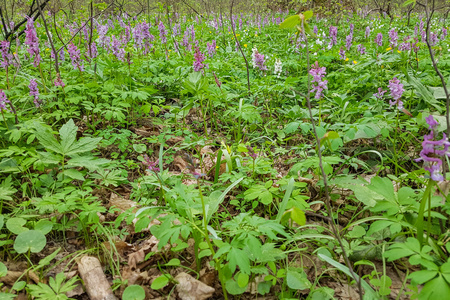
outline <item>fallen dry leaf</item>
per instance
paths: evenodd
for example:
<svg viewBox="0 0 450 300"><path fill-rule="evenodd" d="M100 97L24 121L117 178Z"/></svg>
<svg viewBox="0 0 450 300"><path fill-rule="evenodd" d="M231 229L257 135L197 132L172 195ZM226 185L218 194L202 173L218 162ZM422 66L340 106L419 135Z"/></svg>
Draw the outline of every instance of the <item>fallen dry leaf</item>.
<svg viewBox="0 0 450 300"><path fill-rule="evenodd" d="M183 300L204 300L209 298L214 294L215 289L194 278L186 273L182 272L175 277L175 280L179 282L176 287L177 292L179 297Z"/></svg>
<svg viewBox="0 0 450 300"><path fill-rule="evenodd" d="M120 196L115 194L116 193L111 193L109 203L112 208L113 206L121 210L122 213L132 207L137 207L137 203L133 201L126 199Z"/></svg>

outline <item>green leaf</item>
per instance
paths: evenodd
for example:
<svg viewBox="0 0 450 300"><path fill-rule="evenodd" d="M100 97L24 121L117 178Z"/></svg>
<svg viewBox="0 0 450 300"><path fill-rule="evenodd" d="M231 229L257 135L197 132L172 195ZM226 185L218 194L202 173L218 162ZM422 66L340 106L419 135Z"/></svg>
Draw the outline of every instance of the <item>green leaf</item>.
<svg viewBox="0 0 450 300"><path fill-rule="evenodd" d="M238 285L242 288L247 286L249 281L249 275L241 272L242 273L239 273L237 280Z"/></svg>
<svg viewBox="0 0 450 300"><path fill-rule="evenodd" d="M286 282L289 288L293 289L302 290L309 289L311 286L311 284L307 277L306 273L303 270L299 271L295 270L297 269L288 269L286 277Z"/></svg>
<svg viewBox="0 0 450 300"><path fill-rule="evenodd" d="M72 179L81 180L79 181L84 181L85 179L82 173L79 171L75 169L67 169L61 174L63 174L68 177Z"/></svg>
<svg viewBox="0 0 450 300"><path fill-rule="evenodd" d="M432 299L448 299L450 294L450 287L448 282L440 275L438 277L426 283L423 288L419 295L419 300Z"/></svg>
<svg viewBox="0 0 450 300"><path fill-rule="evenodd" d="M291 211L291 219L299 225L302 226L306 224L306 217L304 212L300 209L296 207L293 207Z"/></svg>
<svg viewBox="0 0 450 300"><path fill-rule="evenodd" d="M299 15L293 15L284 20L279 26L281 29L290 28L294 28L298 25L300 24L301 20Z"/></svg>
<svg viewBox="0 0 450 300"><path fill-rule="evenodd" d="M175 258L172 259L167 263L163 266L179 266L181 263L179 259Z"/></svg>
<svg viewBox="0 0 450 300"><path fill-rule="evenodd" d="M408 276L412 281L413 284L424 284L424 283L429 281L434 278L438 275L438 271L432 270L421 270L412 273Z"/></svg>
<svg viewBox="0 0 450 300"><path fill-rule="evenodd" d="M11 232L15 234L20 234L20 233L28 231L29 229L23 226L26 224L26 220L22 218L20 218L14 217L16 218L11 218L7 220L6 224L6 228Z"/></svg>
<svg viewBox="0 0 450 300"><path fill-rule="evenodd" d="M247 287L240 287L236 281L232 279L228 279L225 284L227 292L231 294L232 295L236 295L243 294L247 289Z"/></svg>
<svg viewBox="0 0 450 300"><path fill-rule="evenodd" d="M1 262L0 263L0 277L2 277L6 276L8 271L6 266Z"/></svg>
<svg viewBox="0 0 450 300"><path fill-rule="evenodd" d="M313 17L313 11L307 11L303 12L304 19L305 21Z"/></svg>
<svg viewBox="0 0 450 300"><path fill-rule="evenodd" d="M0 185L0 200L5 200L10 201L14 199L10 196L17 192L17 189L14 188L12 184L12 178L10 174ZM0 221L0 229L2 228L3 224L3 218ZM4 217L1 214L0 217Z"/></svg>
<svg viewBox="0 0 450 300"><path fill-rule="evenodd" d="M20 233L16 238L14 244L14 249L19 253L25 253L29 251L33 253L37 253L43 250L45 246L47 241L45 236L42 232L35 230L30 230Z"/></svg>
<svg viewBox="0 0 450 300"><path fill-rule="evenodd" d="M53 222L50 221L46 219L41 219L35 224L34 229L43 233L44 235L48 233L52 230L53 226Z"/></svg>
<svg viewBox="0 0 450 300"><path fill-rule="evenodd" d="M282 201L280 205L280 208L278 212L276 220L277 222L281 222L282 217L284 214L289 200L293 190L295 181L293 177L291 177L288 183L288 185L286 189L285 194Z"/></svg>
<svg viewBox="0 0 450 300"><path fill-rule="evenodd" d="M79 141L75 143L69 148L67 152L64 152L64 155L71 156L75 155L76 154L83 153L91 151L95 149L102 138L101 137L97 138L84 137L79 140Z"/></svg>
<svg viewBox="0 0 450 300"><path fill-rule="evenodd" d="M122 295L122 299L125 300L141 300L145 299L145 291L141 286L137 285L129 285L124 291Z"/></svg>
<svg viewBox="0 0 450 300"><path fill-rule="evenodd" d="M383 196L386 200L390 202L394 202L396 197L394 191L393 185L390 179L386 177L380 178L382 177L375 176L377 177L372 178L371 183L368 187L368 188L377 193Z"/></svg>
<svg viewBox="0 0 450 300"><path fill-rule="evenodd" d="M229 260L230 269L232 273L235 271L238 265L241 271L242 272L248 274L250 273L250 261L247 255L243 250L234 247L233 246L227 256L228 262Z"/></svg>
<svg viewBox="0 0 450 300"><path fill-rule="evenodd" d="M365 300L375 300L379 299L379 298L376 293L365 280L361 279L358 275L356 275L359 280L361 280L361 284L365 292L364 299ZM319 253L318 256L323 260L324 260L349 276L352 277L352 275L347 267L341 264L330 257L327 256L323 254Z"/></svg>
<svg viewBox="0 0 450 300"><path fill-rule="evenodd" d="M49 150L55 152L59 154L63 154L62 148L60 144L56 139L52 132L46 127L42 126L42 124L38 122L34 123L36 129L35 134L37 138L41 145L45 147L47 151Z"/></svg>
<svg viewBox="0 0 450 300"><path fill-rule="evenodd" d="M148 147L144 144L133 144L133 149L138 153L142 153L146 152L147 148Z"/></svg>
<svg viewBox="0 0 450 300"><path fill-rule="evenodd" d="M61 249L62 248L59 248L56 250L51 254L40 260L38 265L39 267L43 267L49 265L52 260L54 259Z"/></svg>
<svg viewBox="0 0 450 300"><path fill-rule="evenodd" d="M405 7L411 4L413 4L412 8L414 8L416 4L416 0L409 0L405 1L402 5L402 7Z"/></svg>
<svg viewBox="0 0 450 300"><path fill-rule="evenodd" d="M68 153L73 146L76 140L76 135L78 128L74 123L74 122L71 118L67 123L62 126L59 132L59 133L61 140L61 145L62 153L60 154L64 154Z"/></svg>
<svg viewBox="0 0 450 300"><path fill-rule="evenodd" d="M151 287L153 290L157 290L162 288L166 286L169 282L169 280L168 276L171 276L169 275L162 275L154 279L151 285Z"/></svg>
<svg viewBox="0 0 450 300"><path fill-rule="evenodd" d="M218 209L220 205L224 200L228 192L241 182L244 178L245 177L241 177L231 184L216 198L214 192L212 193L211 194L208 211L207 212L207 222L209 223L210 220L212 216Z"/></svg>
<svg viewBox="0 0 450 300"><path fill-rule="evenodd" d="M435 98L431 93L427 87L422 84L419 79L416 78L410 75L409 73L405 72L405 74L409 83L414 87L425 102L430 105L434 107L438 112L442 112L442 107L441 105Z"/></svg>

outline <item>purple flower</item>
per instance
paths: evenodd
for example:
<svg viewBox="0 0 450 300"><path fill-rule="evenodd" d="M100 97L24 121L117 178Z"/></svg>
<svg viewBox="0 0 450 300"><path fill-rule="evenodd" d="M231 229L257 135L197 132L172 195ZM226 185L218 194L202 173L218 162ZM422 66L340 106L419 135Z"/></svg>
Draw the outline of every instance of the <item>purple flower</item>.
<svg viewBox="0 0 450 300"><path fill-rule="evenodd" d="M81 61L80 52L80 50L72 43L71 42L68 46L68 50L71 61L74 68L74 69L78 69L77 68L81 71L83 71L84 67Z"/></svg>
<svg viewBox="0 0 450 300"><path fill-rule="evenodd" d="M212 59L213 57L216 52L216 42L214 39L211 43L211 45L208 41L207 44L207 50L208 54Z"/></svg>
<svg viewBox="0 0 450 300"><path fill-rule="evenodd" d="M441 40L444 40L448 34L447 30L444 26L442 29Z"/></svg>
<svg viewBox="0 0 450 300"><path fill-rule="evenodd" d="M398 34L396 30L395 29L391 29L388 33L390 41L390 44L392 48L396 47L397 45L398 38Z"/></svg>
<svg viewBox="0 0 450 300"><path fill-rule="evenodd" d="M30 90L30 97L31 95L34 99L33 101L36 107L39 107L41 102L39 100L39 92L36 80L35 79L31 79L30 82L29 86L28 86Z"/></svg>
<svg viewBox="0 0 450 300"><path fill-rule="evenodd" d="M112 39L111 48L113 53L119 61L124 61L125 55L125 51L120 40L118 40L113 34Z"/></svg>
<svg viewBox="0 0 450 300"><path fill-rule="evenodd" d="M331 40L330 44L332 45L336 45L337 43L337 27L331 26L329 30L329 35Z"/></svg>
<svg viewBox="0 0 450 300"><path fill-rule="evenodd" d="M385 93L387 92L380 87L378 88L378 92L373 95L378 99L382 99L384 94Z"/></svg>
<svg viewBox="0 0 450 300"><path fill-rule="evenodd" d="M368 39L370 35L371 30L369 26L367 26L365 30L365 38Z"/></svg>
<svg viewBox="0 0 450 300"><path fill-rule="evenodd" d="M418 38L416 37L414 38L415 42L413 44L412 42L412 47L415 53L416 53L418 52L420 48L418 44Z"/></svg>
<svg viewBox="0 0 450 300"><path fill-rule="evenodd" d="M347 59L346 58L346 52L343 48L342 46L339 51L340 58L343 60Z"/></svg>
<svg viewBox="0 0 450 300"><path fill-rule="evenodd" d="M357 48L361 55L365 54L366 49L364 45L363 44L359 44L357 47Z"/></svg>
<svg viewBox="0 0 450 300"><path fill-rule="evenodd" d="M161 40L162 45L167 43L167 34L166 29L162 21L161 21L158 26L160 36Z"/></svg>
<svg viewBox="0 0 450 300"><path fill-rule="evenodd" d="M144 155L144 159L145 159L144 165L146 165L148 169L149 170L156 173L160 171L161 170L157 167L159 163L159 159L158 159L154 162L150 161L150 158L146 155Z"/></svg>
<svg viewBox="0 0 450 300"><path fill-rule="evenodd" d="M424 29L421 33L421 41L422 43L426 43L426 37L427 35L425 30Z"/></svg>
<svg viewBox="0 0 450 300"><path fill-rule="evenodd" d="M327 86L328 81L323 79L326 74L326 67L319 67L317 60L309 72L309 74L313 76L312 83L312 90L309 92L315 92L315 99L319 99L322 97L324 89L328 89Z"/></svg>
<svg viewBox="0 0 450 300"><path fill-rule="evenodd" d="M267 66L265 64L265 57L262 53L261 55L256 48L253 48L252 59L253 67L258 69L262 71L266 71L267 70Z"/></svg>
<svg viewBox="0 0 450 300"><path fill-rule="evenodd" d="M63 88L65 87L65 83L61 80L61 78L59 74L57 74L57 77L54 83L55 86L61 86Z"/></svg>
<svg viewBox="0 0 450 300"><path fill-rule="evenodd" d="M407 41L411 38L410 37L409 34L406 38L405 36L404 42L399 45L398 49L401 51L407 51L411 50L411 46L410 42Z"/></svg>
<svg viewBox="0 0 450 300"><path fill-rule="evenodd" d="M11 103L10 102L7 98L3 90L1 88L0 90L0 111L9 111L6 106L7 103Z"/></svg>
<svg viewBox="0 0 450 300"><path fill-rule="evenodd" d="M438 123L431 115L425 119L431 131L430 133L424 136L424 140L422 144L423 148L420 153L420 157L414 161L424 161L424 169L430 172L430 178L435 181L441 181L445 179L442 173L441 174L442 158L445 156L450 156L449 148L450 144L447 137L444 132L442 139L438 140L438 134L437 129Z"/></svg>
<svg viewBox="0 0 450 300"><path fill-rule="evenodd" d="M2 67L6 69L8 66L14 63L13 57L11 53L9 53L9 49L10 43L9 41L1 41L0 44L0 52L2 57L1 66Z"/></svg>
<svg viewBox="0 0 450 300"><path fill-rule="evenodd" d="M97 29L99 36L99 42L104 48L107 44L107 39L106 35L108 31L108 25L99 25L97 28Z"/></svg>
<svg viewBox="0 0 450 300"><path fill-rule="evenodd" d="M204 53L203 55L197 46L194 54L194 60L193 65L194 71L198 72L201 71L206 65L202 63L205 59Z"/></svg>
<svg viewBox="0 0 450 300"><path fill-rule="evenodd" d="M430 35L430 44L431 46L435 46L439 41L439 39L437 33L431 32Z"/></svg>
<svg viewBox="0 0 450 300"><path fill-rule="evenodd" d="M28 18L25 31L26 36L25 39L25 43L28 47L27 51L31 55L29 56L34 56L34 60L33 63L34 67L36 67L40 64L41 56L40 58L39 41L37 35L36 30L34 26L34 22L32 18Z"/></svg>
<svg viewBox="0 0 450 300"><path fill-rule="evenodd" d="M379 46L381 47L382 45L382 41L383 37L382 33L378 33L375 39L375 43Z"/></svg>
<svg viewBox="0 0 450 300"><path fill-rule="evenodd" d="M315 25L313 29L314 34L316 34L317 36L318 31L318 27Z"/></svg>
<svg viewBox="0 0 450 300"><path fill-rule="evenodd" d="M352 42L353 36L354 35L350 34L346 36L346 47L348 51L349 51L352 45Z"/></svg>
<svg viewBox="0 0 450 300"><path fill-rule="evenodd" d="M354 24L351 23L349 26L349 34L353 36L354 28Z"/></svg>
<svg viewBox="0 0 450 300"><path fill-rule="evenodd" d="M390 106L395 105L397 105L398 109L403 109L403 102L399 99L401 98L404 91L403 84L401 84L399 80L395 77L393 79L389 81L389 85L388 86L390 90L391 95L394 100L395 101L390 100Z"/></svg>
<svg viewBox="0 0 450 300"><path fill-rule="evenodd" d="M87 55L92 59L97 57L98 53L97 46L95 42L96 41L92 41L91 45L86 48L88 48L87 51Z"/></svg>

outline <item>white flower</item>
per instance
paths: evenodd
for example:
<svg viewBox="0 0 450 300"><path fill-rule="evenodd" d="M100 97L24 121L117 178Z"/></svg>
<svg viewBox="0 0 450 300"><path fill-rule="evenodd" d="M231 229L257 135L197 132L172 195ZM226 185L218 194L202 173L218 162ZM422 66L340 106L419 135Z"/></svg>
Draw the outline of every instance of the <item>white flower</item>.
<svg viewBox="0 0 450 300"><path fill-rule="evenodd" d="M274 67L274 75L277 75L277 78L279 78L282 71L282 63L280 59L276 59Z"/></svg>

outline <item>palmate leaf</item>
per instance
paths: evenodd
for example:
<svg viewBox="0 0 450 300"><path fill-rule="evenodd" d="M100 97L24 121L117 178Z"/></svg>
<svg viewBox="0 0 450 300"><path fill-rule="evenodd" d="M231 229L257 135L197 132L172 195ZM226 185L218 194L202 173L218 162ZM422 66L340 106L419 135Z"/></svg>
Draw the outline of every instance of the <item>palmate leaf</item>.
<svg viewBox="0 0 450 300"><path fill-rule="evenodd" d="M77 142L71 145L67 152L63 153L68 156L72 156L75 154L77 154L91 151L95 149L102 138L101 137L97 138L83 137L85 138L82 138Z"/></svg>
<svg viewBox="0 0 450 300"><path fill-rule="evenodd" d="M62 154L62 149L61 145L57 140L50 129L48 127L44 127L41 123L37 122L34 123L36 129L35 134L41 145L45 147L48 150L55 152L59 154Z"/></svg>
<svg viewBox="0 0 450 300"><path fill-rule="evenodd" d="M74 122L71 118L67 123L63 125L59 131L60 136L61 140L61 147L63 154L68 153L69 151L73 146L76 140L76 133L78 128L74 123Z"/></svg>

